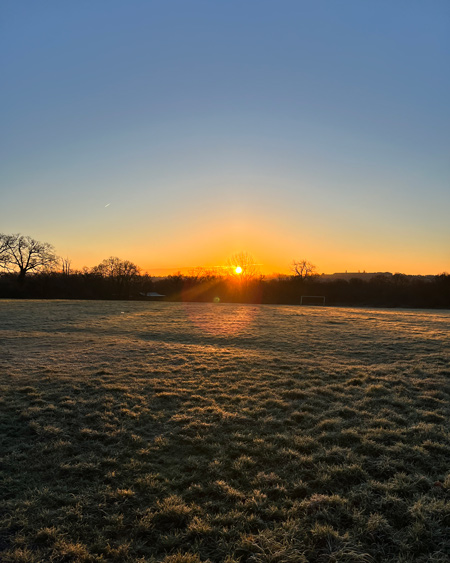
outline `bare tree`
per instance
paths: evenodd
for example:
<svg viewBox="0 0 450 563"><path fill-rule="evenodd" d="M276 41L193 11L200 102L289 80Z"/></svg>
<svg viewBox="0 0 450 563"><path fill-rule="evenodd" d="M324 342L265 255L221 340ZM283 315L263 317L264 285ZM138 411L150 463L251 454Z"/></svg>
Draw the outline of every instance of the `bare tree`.
<svg viewBox="0 0 450 563"><path fill-rule="evenodd" d="M261 276L260 272L259 265L255 263L253 256L246 252L241 252L233 255L227 262L228 277L246 283Z"/></svg>
<svg viewBox="0 0 450 563"><path fill-rule="evenodd" d="M66 257L67 258L61 258L60 261L62 275L63 274L67 276L71 274L71 261L70 259Z"/></svg>
<svg viewBox="0 0 450 563"><path fill-rule="evenodd" d="M133 263L127 260L121 260L120 258L111 256L103 261L98 265L92 268L92 272L104 276L102 277L118 278L128 280L130 280L135 277L139 276L140 268Z"/></svg>
<svg viewBox="0 0 450 563"><path fill-rule="evenodd" d="M9 272L18 272L18 278L22 282L26 274L31 271L37 272L57 266L58 259L54 251L54 247L49 243L37 241L29 236L25 236L18 234L8 235L0 234L0 267Z"/></svg>
<svg viewBox="0 0 450 563"><path fill-rule="evenodd" d="M9 235L6 235L0 234L0 267L4 267L3 265L6 260L7 243L6 240L8 236Z"/></svg>
<svg viewBox="0 0 450 563"><path fill-rule="evenodd" d="M298 277L302 279L305 279L312 276L316 274L317 270L315 265L308 261L303 259L301 260L294 260L290 268L293 273L295 277Z"/></svg>
<svg viewBox="0 0 450 563"><path fill-rule="evenodd" d="M189 270L188 275L193 281L198 282L205 282L218 279L217 278L223 277L223 275L218 268L207 268L199 266Z"/></svg>
<svg viewBox="0 0 450 563"><path fill-rule="evenodd" d="M140 276L140 268L133 263L127 260L122 260L117 257L109 257L101 262L100 264L92 268L91 273L96 274L111 280L116 288L118 296L123 297L129 296L131 284L134 280Z"/></svg>

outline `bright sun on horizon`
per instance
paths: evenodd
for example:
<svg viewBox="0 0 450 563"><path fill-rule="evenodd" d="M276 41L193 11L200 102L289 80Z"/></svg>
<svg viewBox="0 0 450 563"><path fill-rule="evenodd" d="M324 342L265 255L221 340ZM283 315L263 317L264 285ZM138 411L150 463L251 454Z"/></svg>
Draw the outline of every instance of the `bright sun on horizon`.
<svg viewBox="0 0 450 563"><path fill-rule="evenodd" d="M241 274L242 272L242 268L239 266L238 265L235 269L235 273L237 274Z"/></svg>

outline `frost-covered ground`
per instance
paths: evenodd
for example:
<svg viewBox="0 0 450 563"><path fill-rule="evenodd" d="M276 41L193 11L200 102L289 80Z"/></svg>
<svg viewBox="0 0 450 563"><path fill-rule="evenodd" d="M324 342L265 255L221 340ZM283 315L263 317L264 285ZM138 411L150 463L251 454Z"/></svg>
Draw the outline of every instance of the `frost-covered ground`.
<svg viewBox="0 0 450 563"><path fill-rule="evenodd" d="M450 387L450 311L344 309L315 307L125 302L0 301L1 456L6 509L1 520L0 544L3 560L32 562L63 561L265 562L398 561L444 562L450 560L449 513L450 470L449 411Z"/></svg>

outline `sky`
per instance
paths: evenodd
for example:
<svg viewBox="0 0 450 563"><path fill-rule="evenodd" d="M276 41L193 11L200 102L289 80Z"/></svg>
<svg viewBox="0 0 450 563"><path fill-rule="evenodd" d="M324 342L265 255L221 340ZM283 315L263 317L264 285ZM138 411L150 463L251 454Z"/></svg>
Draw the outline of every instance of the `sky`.
<svg viewBox="0 0 450 563"><path fill-rule="evenodd" d="M450 271L450 8L449 0L229 0L225 2L190 0L125 0L67 1L2 0L0 7L0 110L0 232L24 234L53 244L58 254L71 260L73 268L92 267L111 255L133 261L150 274L163 275L200 266L220 266L239 251L251 254L264 273L287 273L293 260L307 259L321 272L401 272L409 274L436 274Z"/></svg>

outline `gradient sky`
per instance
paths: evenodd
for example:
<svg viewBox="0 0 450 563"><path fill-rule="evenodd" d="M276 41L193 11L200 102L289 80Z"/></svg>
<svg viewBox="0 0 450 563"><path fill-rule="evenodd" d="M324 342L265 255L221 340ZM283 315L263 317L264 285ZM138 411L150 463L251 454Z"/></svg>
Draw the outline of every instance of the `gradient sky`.
<svg viewBox="0 0 450 563"><path fill-rule="evenodd" d="M92 266L111 255L131 260L152 273L170 273L184 267L224 265L231 255L242 250L252 254L265 272L287 272L292 259L309 259L321 272L374 271L434 274L450 270L450 4L449 0L313 0L208 0L125 0L68 1L2 0L0 7L0 53L1 61L0 232L27 234L53 244L60 255L71 258L73 267Z"/></svg>

